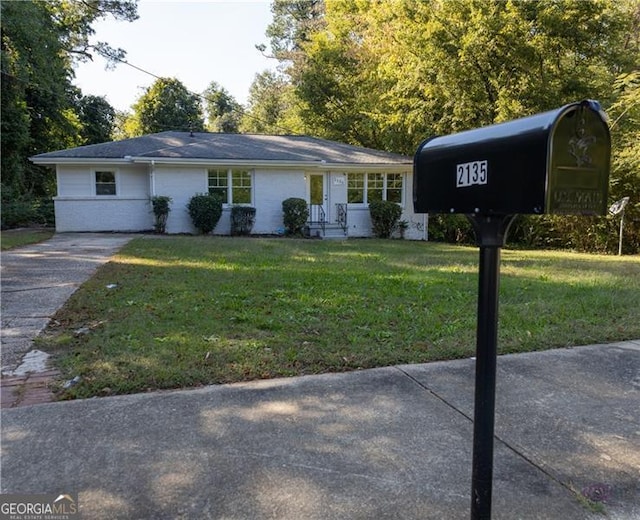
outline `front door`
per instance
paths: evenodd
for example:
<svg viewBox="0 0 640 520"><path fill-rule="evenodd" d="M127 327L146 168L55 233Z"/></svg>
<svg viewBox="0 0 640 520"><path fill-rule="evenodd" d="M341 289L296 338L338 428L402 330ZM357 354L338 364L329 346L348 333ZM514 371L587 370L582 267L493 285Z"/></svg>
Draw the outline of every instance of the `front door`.
<svg viewBox="0 0 640 520"><path fill-rule="evenodd" d="M310 182L309 186L310 218L312 222L328 222L327 207L327 199L325 175L323 174L311 174L309 177Z"/></svg>

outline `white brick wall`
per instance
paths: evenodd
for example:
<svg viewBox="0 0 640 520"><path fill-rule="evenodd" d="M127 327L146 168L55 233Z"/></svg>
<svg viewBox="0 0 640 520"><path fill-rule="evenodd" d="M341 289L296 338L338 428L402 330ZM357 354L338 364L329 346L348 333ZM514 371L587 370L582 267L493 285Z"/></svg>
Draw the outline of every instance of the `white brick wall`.
<svg viewBox="0 0 640 520"><path fill-rule="evenodd" d="M54 201L56 220L56 230L60 232L83 231L136 231L153 229L153 218L149 201L149 178L146 165L92 166L74 166L62 165L57 167L57 178L58 194ZM115 172L117 196L95 196L95 170L106 170Z"/></svg>
<svg viewBox="0 0 640 520"><path fill-rule="evenodd" d="M129 198L64 198L58 197L54 199L56 222L56 231L61 232L102 231L141 231L153 229L153 216L148 198L139 199Z"/></svg>
<svg viewBox="0 0 640 520"><path fill-rule="evenodd" d="M197 232L191 221L187 208L190 199L196 194L208 192L206 168L202 167L179 167L162 165L154 167L153 180L156 196L168 196L172 198L166 229L166 233L193 233Z"/></svg>
<svg viewBox="0 0 640 520"><path fill-rule="evenodd" d="M256 207L256 220L252 232L258 234L271 234L275 233L284 226L283 221L282 202L286 199L292 197L307 199L305 175L304 171L293 170L289 171L279 171L257 170L254 175L254 207Z"/></svg>
<svg viewBox="0 0 640 520"><path fill-rule="evenodd" d="M193 195L208 192L207 166L141 165L120 165L116 168L87 166L59 166L57 171L58 195L55 201L57 231L137 231L153 229L153 215L149 198L151 193L172 197L171 209L167 223L167 233L196 233L187 210L187 204ZM309 198L308 173L302 170L273 170L257 169L252 171L252 204L256 209L256 219L252 232L256 234L273 234L283 227L282 201L290 197ZM410 222L404 237L419 240L425 239L425 216L413 214L412 193L412 175L408 172L405 177L404 196L404 211L401 219ZM371 237L371 223L368 206L348 205L348 235L354 237ZM347 181L343 172L331 172L327 177L328 204L332 223L336 218L331 212L335 203L346 201ZM117 196L95 196L95 169L116 171ZM214 234L230 234L230 208L226 206ZM312 170L315 174L323 172Z"/></svg>

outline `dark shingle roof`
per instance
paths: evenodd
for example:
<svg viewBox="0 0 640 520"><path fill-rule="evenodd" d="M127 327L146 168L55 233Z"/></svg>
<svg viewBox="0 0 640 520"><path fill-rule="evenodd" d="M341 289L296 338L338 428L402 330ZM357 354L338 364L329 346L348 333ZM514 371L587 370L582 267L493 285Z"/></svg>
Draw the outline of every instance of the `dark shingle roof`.
<svg viewBox="0 0 640 520"><path fill-rule="evenodd" d="M36 155L32 158L38 162L48 162L55 163L57 159L122 159L129 157L154 159L221 160L280 162L319 162L351 164L408 164L413 160L407 156L354 146L332 141L304 136L196 133L168 131L124 140L85 146Z"/></svg>

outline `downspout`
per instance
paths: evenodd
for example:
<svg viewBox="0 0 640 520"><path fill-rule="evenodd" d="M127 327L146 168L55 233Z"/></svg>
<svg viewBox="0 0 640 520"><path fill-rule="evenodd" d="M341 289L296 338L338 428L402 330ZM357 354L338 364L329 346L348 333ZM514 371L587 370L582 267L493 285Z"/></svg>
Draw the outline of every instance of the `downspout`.
<svg viewBox="0 0 640 520"><path fill-rule="evenodd" d="M150 189L151 197L153 197L156 195L155 176L155 162L153 159L150 164Z"/></svg>

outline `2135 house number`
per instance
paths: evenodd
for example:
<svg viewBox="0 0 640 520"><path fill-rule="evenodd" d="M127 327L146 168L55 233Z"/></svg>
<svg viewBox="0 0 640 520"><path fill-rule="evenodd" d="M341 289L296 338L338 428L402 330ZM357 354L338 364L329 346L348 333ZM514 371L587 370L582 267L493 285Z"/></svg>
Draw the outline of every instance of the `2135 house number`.
<svg viewBox="0 0 640 520"><path fill-rule="evenodd" d="M466 187L474 185L480 185L487 184L487 176L488 164L486 160L482 161L477 161L459 164L456 167L456 187Z"/></svg>

